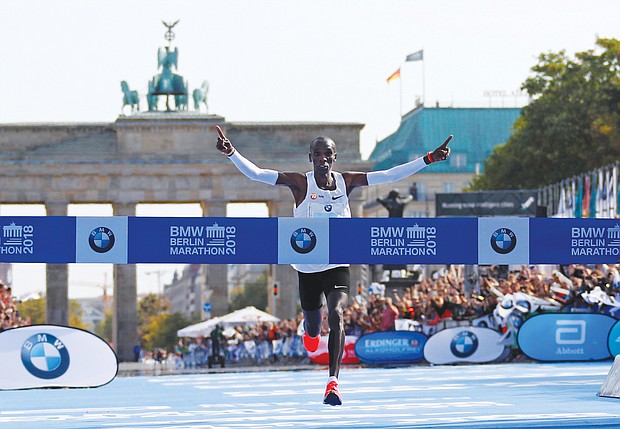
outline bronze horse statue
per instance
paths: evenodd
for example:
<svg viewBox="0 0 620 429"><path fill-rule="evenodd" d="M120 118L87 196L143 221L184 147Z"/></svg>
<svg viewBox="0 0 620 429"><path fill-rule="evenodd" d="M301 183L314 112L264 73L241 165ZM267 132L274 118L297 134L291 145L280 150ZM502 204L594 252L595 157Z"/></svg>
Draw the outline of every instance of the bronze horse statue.
<svg viewBox="0 0 620 429"><path fill-rule="evenodd" d="M130 90L129 86L126 81L121 81L121 88L123 92L123 104L121 110L124 111L125 106L131 106L131 112L139 111L139 97L138 92L134 90Z"/></svg>
<svg viewBox="0 0 620 429"><path fill-rule="evenodd" d="M202 84L201 88L194 90L192 94L194 102L194 106L195 110L199 111L201 103L204 103L207 114L208 112L207 95L209 88L208 81L204 80Z"/></svg>

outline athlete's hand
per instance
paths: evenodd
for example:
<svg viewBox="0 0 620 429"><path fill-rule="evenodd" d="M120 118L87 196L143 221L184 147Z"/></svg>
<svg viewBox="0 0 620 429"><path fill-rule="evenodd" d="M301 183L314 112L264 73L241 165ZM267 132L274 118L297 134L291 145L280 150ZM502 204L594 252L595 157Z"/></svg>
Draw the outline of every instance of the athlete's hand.
<svg viewBox="0 0 620 429"><path fill-rule="evenodd" d="M235 151L235 149L229 139L225 135L221 128L217 124L216 127L218 134L216 146L217 149L227 156L231 156Z"/></svg>
<svg viewBox="0 0 620 429"><path fill-rule="evenodd" d="M443 143L443 144L436 149L431 153L429 152L428 156L430 161L433 162L441 161L445 160L449 157L450 153L450 149L447 144L450 142L454 135L450 135Z"/></svg>

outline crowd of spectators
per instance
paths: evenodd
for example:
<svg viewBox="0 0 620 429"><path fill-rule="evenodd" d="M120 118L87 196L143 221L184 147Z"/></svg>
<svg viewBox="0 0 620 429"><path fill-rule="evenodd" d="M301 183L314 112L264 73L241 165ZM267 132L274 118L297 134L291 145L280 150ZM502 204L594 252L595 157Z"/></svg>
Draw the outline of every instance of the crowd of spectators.
<svg viewBox="0 0 620 429"><path fill-rule="evenodd" d="M0 282L0 332L13 328L30 324L29 320L25 320L20 316L20 312L17 308L18 301L13 296L11 287L6 286Z"/></svg>
<svg viewBox="0 0 620 429"><path fill-rule="evenodd" d="M467 290L465 286L463 267L454 265L445 267L414 284L390 290L371 288L367 293L354 296L344 313L345 334L358 337L372 332L395 330L399 322L408 321L408 327L436 326L443 321L465 322L492 315L504 296L521 293L548 303L559 311L600 312L620 317L620 274L618 265L596 265L524 266L511 270L506 266L480 267L478 286ZM301 312L295 319L283 320L277 324L267 323L249 327L238 327L225 330L222 340L227 360L255 359L260 360L283 360L306 356L301 342L302 328L302 317ZM206 361L196 357L209 356L212 339L208 338L181 339L174 355L184 360L186 366L202 366ZM322 334L327 334L328 328L325 318Z"/></svg>

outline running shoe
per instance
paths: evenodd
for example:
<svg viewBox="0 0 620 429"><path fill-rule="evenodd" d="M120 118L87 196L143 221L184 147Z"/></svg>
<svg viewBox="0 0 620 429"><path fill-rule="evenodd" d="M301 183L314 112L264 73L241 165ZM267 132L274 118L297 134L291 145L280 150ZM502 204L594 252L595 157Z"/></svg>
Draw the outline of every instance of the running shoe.
<svg viewBox="0 0 620 429"><path fill-rule="evenodd" d="M320 334L315 337L310 337L305 331L303 337L303 342L304 346L308 352L315 352L318 348L320 341Z"/></svg>
<svg viewBox="0 0 620 429"><path fill-rule="evenodd" d="M338 405L342 405L342 399L338 391L338 383L335 381L330 381L327 385L323 403L329 405L335 406Z"/></svg>

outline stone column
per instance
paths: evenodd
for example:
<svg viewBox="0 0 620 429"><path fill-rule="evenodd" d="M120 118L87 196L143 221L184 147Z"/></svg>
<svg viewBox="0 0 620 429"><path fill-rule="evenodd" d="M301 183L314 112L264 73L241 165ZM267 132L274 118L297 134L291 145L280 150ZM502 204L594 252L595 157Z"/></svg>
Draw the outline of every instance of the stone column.
<svg viewBox="0 0 620 429"><path fill-rule="evenodd" d="M299 300L297 272L289 265L273 265L271 268L272 278L268 290L268 303L273 315L282 319L295 318ZM270 217L290 217L292 214L293 202L291 198L283 202L278 202L272 201L268 202L269 211ZM272 290L273 282L279 283L279 295L277 298L273 296Z"/></svg>
<svg viewBox="0 0 620 429"><path fill-rule="evenodd" d="M46 264L46 323L67 326L69 325L69 309L68 286L68 264ZM64 202L45 202L46 210L48 216L67 216L68 203Z"/></svg>
<svg viewBox="0 0 620 429"><path fill-rule="evenodd" d="M132 264L118 265L115 264L113 268L114 283L113 306L113 323L112 332L114 347L120 362L129 362L134 360L133 349L135 345L139 344L137 308L137 287L136 266ZM136 204L130 203L113 203L113 211L115 216L135 216Z"/></svg>
<svg viewBox="0 0 620 429"><path fill-rule="evenodd" d="M221 316L229 312L228 287L228 264L212 264L206 266L204 270L206 277L205 285L206 289L202 299L207 295L212 308L211 317ZM205 217L226 217L226 201L203 201L201 204L203 209L203 213Z"/></svg>

